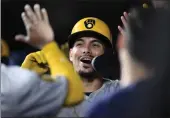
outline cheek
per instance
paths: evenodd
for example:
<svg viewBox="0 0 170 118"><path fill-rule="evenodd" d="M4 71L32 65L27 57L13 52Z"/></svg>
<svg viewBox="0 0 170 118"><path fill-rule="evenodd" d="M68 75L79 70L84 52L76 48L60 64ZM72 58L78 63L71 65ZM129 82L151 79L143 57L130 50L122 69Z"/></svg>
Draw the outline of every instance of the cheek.
<svg viewBox="0 0 170 118"><path fill-rule="evenodd" d="M94 49L93 52L93 56L99 56L103 54L104 53L104 49Z"/></svg>
<svg viewBox="0 0 170 118"><path fill-rule="evenodd" d="M80 56L81 52L78 48L73 48L72 53L72 61L74 61Z"/></svg>

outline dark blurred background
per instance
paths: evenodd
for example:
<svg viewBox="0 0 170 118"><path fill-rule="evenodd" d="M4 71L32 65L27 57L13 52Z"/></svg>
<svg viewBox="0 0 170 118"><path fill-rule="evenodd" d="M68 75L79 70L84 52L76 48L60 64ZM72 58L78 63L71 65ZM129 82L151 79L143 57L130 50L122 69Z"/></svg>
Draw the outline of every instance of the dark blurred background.
<svg viewBox="0 0 170 118"><path fill-rule="evenodd" d="M20 65L23 61L26 55L31 52L38 50L26 44L20 42L16 42L14 39L15 35L19 33L24 33L25 35L25 30L24 25L21 18L21 13L23 12L25 4L30 4L32 7L35 3L39 3L41 6L46 8L48 12L51 24L54 30L55 34L55 39L60 45L65 43L67 40L67 38L70 33L72 28L77 21L84 17L86 17L91 16L100 18L108 24L112 32L113 36L113 44L115 49L116 40L118 32L117 26L122 24L120 18L120 17L123 13L123 11L128 11L129 9L130 8L135 6L142 7L142 4L145 3L150 4L149 0L2 0L1 9L2 10L1 14L1 25L2 23L1 30L1 36L9 45L11 52L11 64L15 64ZM116 52L115 59L115 67L117 72L115 73L119 73L118 70L119 65L117 57L117 53Z"/></svg>
<svg viewBox="0 0 170 118"><path fill-rule="evenodd" d="M29 4L33 6L35 3L39 3L41 6L46 8L48 12L51 23L52 26L55 32L56 37L56 41L60 44L62 44L67 41L67 38L70 33L72 28L77 21L84 17L90 16L97 17L103 20L109 25L111 30L112 30L113 36L113 40L115 40L117 35L118 30L117 29L117 25L121 24L120 17L125 9L126 11L132 6L142 6L143 3L147 2L147 0L2 0L2 28L1 26L2 32L1 31L2 38L4 38L9 44L11 49L14 50L18 50L27 48L31 47L25 44L21 43L19 43L14 41L14 36L18 33L25 33L25 29L23 23L21 19L21 13L22 13L24 9L23 9L25 4Z"/></svg>

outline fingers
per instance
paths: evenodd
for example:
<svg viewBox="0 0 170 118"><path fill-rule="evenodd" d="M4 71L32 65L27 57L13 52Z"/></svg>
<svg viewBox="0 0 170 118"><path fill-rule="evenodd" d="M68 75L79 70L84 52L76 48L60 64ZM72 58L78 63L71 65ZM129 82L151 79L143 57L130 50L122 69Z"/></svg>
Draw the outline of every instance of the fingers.
<svg viewBox="0 0 170 118"><path fill-rule="evenodd" d="M36 51L38 52L32 53L32 54L36 61L40 64L47 64L47 62L42 52L40 51Z"/></svg>
<svg viewBox="0 0 170 118"><path fill-rule="evenodd" d="M41 9L40 10L40 5L39 4L35 4L34 7L34 12L32 9L30 6L31 5L25 5L25 8L24 6L25 11L26 12L22 13L22 16L23 20L26 20L27 25L29 20L29 23L34 23L35 25L38 20L42 20L48 23L49 23L48 13L47 12L45 8Z"/></svg>
<svg viewBox="0 0 170 118"><path fill-rule="evenodd" d="M118 26L118 29L123 36L124 33L124 29L120 26Z"/></svg>
<svg viewBox="0 0 170 118"><path fill-rule="evenodd" d="M124 28L127 24L128 17L130 16L130 13L124 12L122 17L121 15L121 20L124 26Z"/></svg>
<svg viewBox="0 0 170 118"><path fill-rule="evenodd" d="M122 17L121 15L121 20L123 24L124 28L126 28L128 24L127 23L128 18L130 15L130 13L124 12ZM119 30L121 34L124 34L124 29L120 26L118 26L118 30Z"/></svg>
<svg viewBox="0 0 170 118"><path fill-rule="evenodd" d="M124 16L121 16L121 20L123 24L124 28L125 26L126 28L127 22ZM118 29L123 36L124 34L124 29L120 26L118 26Z"/></svg>
<svg viewBox="0 0 170 118"><path fill-rule="evenodd" d="M38 19L39 20L42 20L48 23L49 23L49 21L48 14L45 8L41 9L40 10L40 5L39 4L35 4L34 7L34 12L32 9L29 5L26 5L24 9L25 9L24 17L25 16L24 18L27 18L25 19L30 21L28 22L36 23Z"/></svg>
<svg viewBox="0 0 170 118"><path fill-rule="evenodd" d="M40 58L42 63L45 64L47 64L47 62L42 52L41 51L37 51L39 52L36 52L39 57Z"/></svg>
<svg viewBox="0 0 170 118"><path fill-rule="evenodd" d="M35 60L39 65L40 63L41 65L42 61L40 57L37 53L37 52L33 53L32 54Z"/></svg>
<svg viewBox="0 0 170 118"><path fill-rule="evenodd" d="M123 16L121 16L121 20L124 26L125 25L126 25L128 17L128 15L126 11L125 13L124 11Z"/></svg>
<svg viewBox="0 0 170 118"><path fill-rule="evenodd" d="M121 16L121 20L124 26L126 25L126 21L124 16Z"/></svg>
<svg viewBox="0 0 170 118"><path fill-rule="evenodd" d="M28 18L32 23L36 23L37 22L37 18L31 7L28 5L27 5L24 7L25 11L25 12Z"/></svg>
<svg viewBox="0 0 170 118"><path fill-rule="evenodd" d="M29 29L31 25L31 22L29 18L28 18L24 12L21 14L21 17L23 21L26 28L27 29Z"/></svg>
<svg viewBox="0 0 170 118"><path fill-rule="evenodd" d="M40 11L42 11L42 15L45 22L48 23L49 23L48 13L47 12L45 8L44 8Z"/></svg>
<svg viewBox="0 0 170 118"><path fill-rule="evenodd" d="M37 18L40 20L42 20L41 10L40 9L40 5L39 4L35 4L34 6L34 10Z"/></svg>
<svg viewBox="0 0 170 118"><path fill-rule="evenodd" d="M31 26L31 22L24 12L21 14L21 17L25 26L25 27L27 31L28 34L30 32L28 32ZM25 43L29 41L29 37L27 36L25 36L21 34L17 35L16 34L15 39L16 41L20 41L25 42Z"/></svg>
<svg viewBox="0 0 170 118"><path fill-rule="evenodd" d="M126 12L123 13L125 20L128 20L128 13Z"/></svg>

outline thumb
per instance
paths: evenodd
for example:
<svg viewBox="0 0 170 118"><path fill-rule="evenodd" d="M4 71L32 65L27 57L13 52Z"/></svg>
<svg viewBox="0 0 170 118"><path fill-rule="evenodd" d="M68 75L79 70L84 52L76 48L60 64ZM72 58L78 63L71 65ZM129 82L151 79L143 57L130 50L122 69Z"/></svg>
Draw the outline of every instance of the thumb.
<svg viewBox="0 0 170 118"><path fill-rule="evenodd" d="M27 42L29 41L29 37L21 34L17 35L16 34L15 39L16 41Z"/></svg>

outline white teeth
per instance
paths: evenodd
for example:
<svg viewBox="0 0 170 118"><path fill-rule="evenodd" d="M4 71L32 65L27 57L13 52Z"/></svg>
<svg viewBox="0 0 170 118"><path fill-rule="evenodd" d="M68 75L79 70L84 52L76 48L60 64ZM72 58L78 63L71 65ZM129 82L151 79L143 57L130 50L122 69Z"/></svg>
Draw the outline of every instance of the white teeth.
<svg viewBox="0 0 170 118"><path fill-rule="evenodd" d="M91 63L92 59L91 57L81 57L80 60L81 61L85 63Z"/></svg>
<svg viewBox="0 0 170 118"><path fill-rule="evenodd" d="M91 61L92 60L88 58L84 58L83 60L87 60Z"/></svg>

